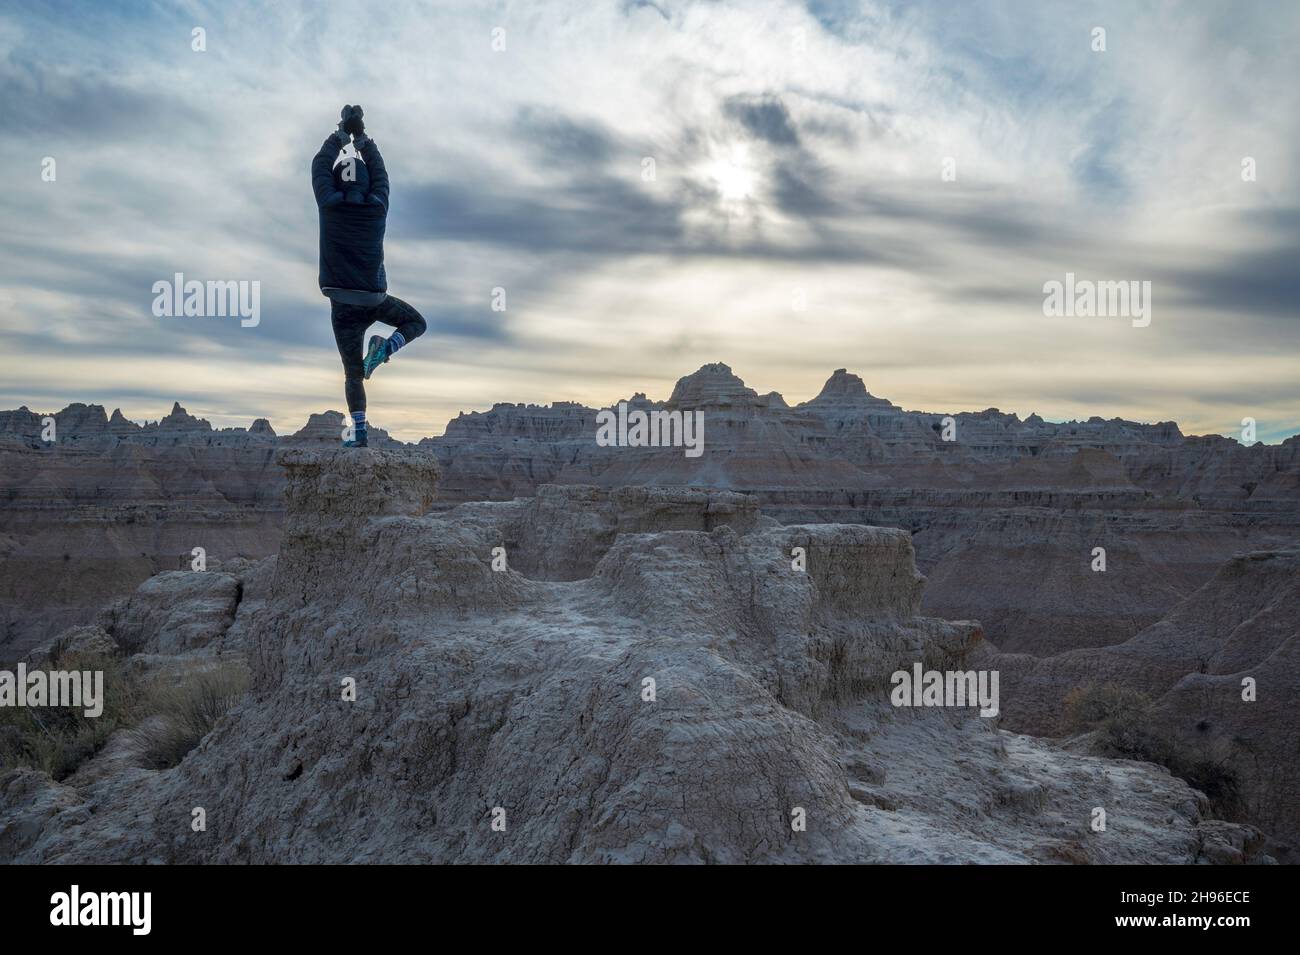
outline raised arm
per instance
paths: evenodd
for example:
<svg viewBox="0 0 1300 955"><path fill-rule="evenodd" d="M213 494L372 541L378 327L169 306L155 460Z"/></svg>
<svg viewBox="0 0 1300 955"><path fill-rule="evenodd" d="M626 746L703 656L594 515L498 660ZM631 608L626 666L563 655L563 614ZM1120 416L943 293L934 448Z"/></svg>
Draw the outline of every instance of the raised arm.
<svg viewBox="0 0 1300 955"><path fill-rule="evenodd" d="M337 131L326 138L320 149L313 159L311 169L313 191L319 208L343 201L343 193L335 188L332 169L339 151L346 143L346 134Z"/></svg>
<svg viewBox="0 0 1300 955"><path fill-rule="evenodd" d="M370 180L370 188L366 202L377 202L382 205L386 213L389 206L389 179L383 159L375 143L363 134L356 143L358 150L368 169Z"/></svg>

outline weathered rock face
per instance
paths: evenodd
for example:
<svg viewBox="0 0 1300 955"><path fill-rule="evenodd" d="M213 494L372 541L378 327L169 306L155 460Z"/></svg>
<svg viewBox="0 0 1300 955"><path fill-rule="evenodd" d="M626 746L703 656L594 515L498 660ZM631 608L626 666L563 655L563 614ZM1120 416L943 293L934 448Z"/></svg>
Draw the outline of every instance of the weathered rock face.
<svg viewBox="0 0 1300 955"><path fill-rule="evenodd" d="M524 518L481 507L426 513L438 470L427 454L300 450L285 452L287 529L268 583L264 566L239 577L260 594L256 609L239 608L224 641L241 621L253 679L250 695L175 769L156 771L114 764L58 784L31 770L0 775L0 859L27 862L801 862L1183 862L1244 857L1257 838L1251 829L1204 819L1204 798L1154 766L1082 756L1003 731L965 709L899 710L888 705L889 674L919 661L936 668L959 663L979 641L978 625L917 616L921 585L908 533L897 529L840 525L773 527L735 501L627 496L586 501L589 517L642 525L616 537L587 579L549 582L491 566L503 527L525 528ZM546 519L565 510L537 507L522 535L547 540ZM162 622L150 645L178 646L179 619ZM705 521L726 515L712 528L663 530L649 525ZM1108 831L1090 832L1091 808L1108 807ZM207 832L190 829L194 806L206 809ZM143 609L137 629L148 630L155 615Z"/></svg>
<svg viewBox="0 0 1300 955"><path fill-rule="evenodd" d="M218 641L232 625L242 596L240 579L235 576L215 571L170 571L154 576L141 585L133 595L114 602L100 615L100 627L112 634L117 646L129 653L157 653L174 655L210 646Z"/></svg>
<svg viewBox="0 0 1300 955"><path fill-rule="evenodd" d="M109 655L119 652L120 648L109 632L99 625L87 625L69 628L57 636L32 649L23 660L29 669L43 665L49 660L63 653Z"/></svg>
<svg viewBox="0 0 1300 955"><path fill-rule="evenodd" d="M1167 616L1122 645L1075 650L1044 659L990 654L980 664L1001 668L1005 676L1004 724L1021 731L1054 736L1065 732L1065 702L1072 692L1088 687L1117 687L1144 693L1155 705L1134 720L1130 731L1150 740L1143 745L1154 754L1166 753L1181 767L1210 767L1231 791L1221 794L1241 815L1275 835L1290 857L1300 858L1300 762L1295 744L1300 735L1300 549L1245 554L1227 561L1211 579Z"/></svg>
<svg viewBox="0 0 1300 955"><path fill-rule="evenodd" d="M131 595L113 600L99 612L96 624L73 626L31 649L23 659L31 669L61 652L129 655L146 670L154 662L201 656L244 655L250 618L264 606L276 563L275 556L256 561L237 559L213 563L207 570L166 571L147 579Z"/></svg>
<svg viewBox="0 0 1300 955"><path fill-rule="evenodd" d="M447 515L462 522L475 524L507 550L510 565L529 577L550 580L572 580L590 577L619 534L666 530L711 530L726 524L740 533L778 523L761 515L753 497L732 492L671 488L626 487L610 489L579 485L545 485L538 489L537 496L508 502L481 502L459 505Z"/></svg>

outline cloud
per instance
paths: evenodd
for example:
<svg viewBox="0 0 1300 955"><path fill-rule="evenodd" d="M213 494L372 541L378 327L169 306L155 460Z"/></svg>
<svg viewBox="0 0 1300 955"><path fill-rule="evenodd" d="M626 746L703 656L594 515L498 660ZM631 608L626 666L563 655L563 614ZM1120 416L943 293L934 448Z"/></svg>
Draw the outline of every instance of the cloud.
<svg viewBox="0 0 1300 955"><path fill-rule="evenodd" d="M525 106L520 108L514 122L512 131L517 140L528 145L533 154L552 164L563 166L579 165L585 168L600 167L609 162L616 150L615 139L608 131L593 123L583 123L552 108L543 109L535 106Z"/></svg>
<svg viewBox="0 0 1300 955"><path fill-rule="evenodd" d="M211 416L253 409L278 421L340 402L327 304L316 289L317 219L306 168L344 103L361 101L394 180L386 259L392 288L429 318L429 340L408 350L371 398L412 436L436 432L457 412L497 400L612 399L720 359L795 400L814 394L828 370L850 363L874 391L915 409L969 410L993 406L1232 424L1253 395L1277 427L1300 429L1295 369L1277 355L1297 347L1300 97L1289 63L1300 12L1210 3L1177 13L1122 3L1009 5L761 0L756 4L693 2L438 6L395 0L376 9L360 32L352 4L287 1L276 5L130 9L72 2L6 12L0 23L0 78L13 95L0 163L28 179L6 197L12 228L0 237L0 343L16 359L0 398L101 401L203 395ZM1145 337L1114 324L1045 322L1041 284L1070 270L1098 278L1153 280L1157 313ZM192 277L261 280L264 318L258 330L152 318L150 284L179 270ZM1090 50L1090 29L1107 26L1108 52ZM488 308L492 288L507 288L507 312ZM189 47L194 25L207 29L207 53ZM57 181L40 180L42 157L57 158ZM1258 181L1240 179L1242 156L1258 161ZM790 311L793 288L807 293L808 312ZM292 387L267 386L279 366ZM493 50L494 27L505 29L505 50Z"/></svg>
<svg viewBox="0 0 1300 955"><path fill-rule="evenodd" d="M723 104L725 113L737 120L750 134L777 146L799 146L799 139L788 110L779 97L768 95L759 97L739 96L730 98Z"/></svg>

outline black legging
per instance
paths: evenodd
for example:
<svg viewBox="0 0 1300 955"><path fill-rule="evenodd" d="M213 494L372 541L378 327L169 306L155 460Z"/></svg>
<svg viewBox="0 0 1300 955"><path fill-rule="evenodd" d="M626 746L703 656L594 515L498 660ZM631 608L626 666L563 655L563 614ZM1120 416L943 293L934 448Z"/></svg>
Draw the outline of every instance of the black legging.
<svg viewBox="0 0 1300 955"><path fill-rule="evenodd" d="M375 321L394 327L408 343L425 332L427 326L425 320L411 305L389 294L382 303L376 306L361 306L332 302L331 320L337 346L345 370L345 394L349 412L366 410L366 399L364 385L364 342L367 330Z"/></svg>

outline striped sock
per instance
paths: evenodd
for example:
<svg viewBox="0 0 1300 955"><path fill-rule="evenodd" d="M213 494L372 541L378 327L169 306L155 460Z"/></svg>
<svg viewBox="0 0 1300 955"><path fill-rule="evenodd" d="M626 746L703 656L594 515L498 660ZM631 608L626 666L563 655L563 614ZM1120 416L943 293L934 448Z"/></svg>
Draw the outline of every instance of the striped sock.
<svg viewBox="0 0 1300 955"><path fill-rule="evenodd" d="M357 438L365 437L367 428L365 411L355 411L350 413L353 420L354 431Z"/></svg>
<svg viewBox="0 0 1300 955"><path fill-rule="evenodd" d="M388 355L390 356L406 344L404 336L398 331L394 331L388 339Z"/></svg>

